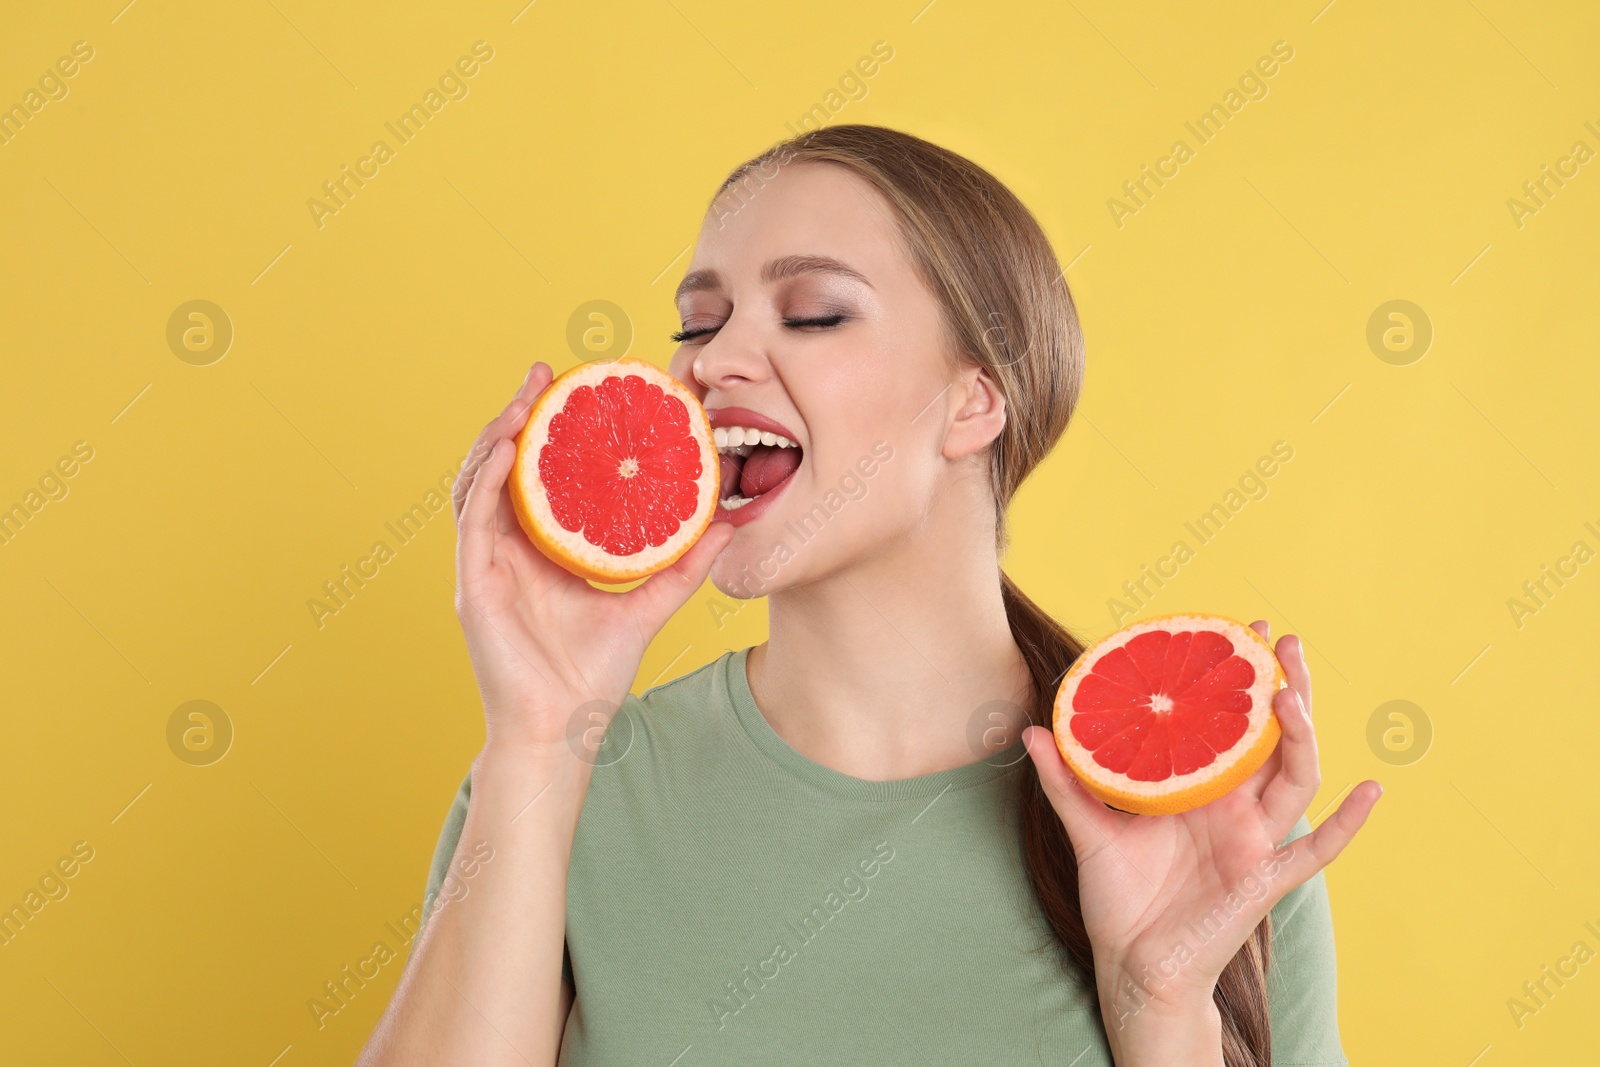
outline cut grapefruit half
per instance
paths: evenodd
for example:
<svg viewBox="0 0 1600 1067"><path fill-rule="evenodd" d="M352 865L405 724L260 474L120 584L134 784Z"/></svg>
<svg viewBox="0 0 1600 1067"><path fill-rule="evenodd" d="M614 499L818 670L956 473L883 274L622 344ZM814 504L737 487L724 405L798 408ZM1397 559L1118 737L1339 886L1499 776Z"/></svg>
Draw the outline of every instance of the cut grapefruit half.
<svg viewBox="0 0 1600 1067"><path fill-rule="evenodd" d="M1137 814L1180 814L1226 794L1248 778L1269 758L1281 733L1272 706L1274 695L1288 683L1272 647L1253 629L1230 618L1209 614L1172 614L1141 620L1113 633L1085 651L1062 678L1054 706L1053 733L1064 760L1089 792L1116 809Z"/></svg>
<svg viewBox="0 0 1600 1067"><path fill-rule="evenodd" d="M626 358L582 363L556 377L537 399L516 441L517 452L508 483L519 523L533 543L549 558L579 577L607 583L627 582L662 570L681 557L708 528L716 507L721 472L710 421L698 398L672 375L641 359Z"/></svg>

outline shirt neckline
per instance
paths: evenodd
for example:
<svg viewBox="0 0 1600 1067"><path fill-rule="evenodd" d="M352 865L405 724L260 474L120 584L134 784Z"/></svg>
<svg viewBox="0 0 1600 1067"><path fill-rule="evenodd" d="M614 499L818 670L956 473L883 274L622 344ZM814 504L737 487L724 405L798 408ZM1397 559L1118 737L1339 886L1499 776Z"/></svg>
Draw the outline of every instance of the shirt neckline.
<svg viewBox="0 0 1600 1067"><path fill-rule="evenodd" d="M790 746L770 725L756 704L747 674L747 658L754 645L732 653L726 660L726 682L738 720L752 743L791 775L827 792L853 799L873 801L894 801L932 796L989 782L1014 770L1022 762L1030 758L1020 737L1005 749L969 764L906 779L874 781L848 775L811 760Z"/></svg>

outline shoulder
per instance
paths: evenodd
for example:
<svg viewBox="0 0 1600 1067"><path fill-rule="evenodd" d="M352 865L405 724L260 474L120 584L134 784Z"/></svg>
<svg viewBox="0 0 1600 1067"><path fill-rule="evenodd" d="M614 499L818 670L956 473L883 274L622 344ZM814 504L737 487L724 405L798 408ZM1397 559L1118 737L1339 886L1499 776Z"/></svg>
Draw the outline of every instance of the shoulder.
<svg viewBox="0 0 1600 1067"><path fill-rule="evenodd" d="M722 721L724 712L730 712L732 701L728 671L736 653L730 650L713 660L678 677L650 687L637 695L630 693L606 729L606 742L615 746L612 753L601 758L620 763L622 754L630 755L635 768L650 761L637 758L640 753L659 755L680 747L693 747L690 739L703 736ZM432 862L424 904L433 897L444 877L464 824L471 796L472 774L470 765L452 796Z"/></svg>
<svg viewBox="0 0 1600 1067"><path fill-rule="evenodd" d="M1319 871L1314 877L1290 890L1270 911L1275 932L1289 922L1308 902L1314 904L1319 894L1325 905L1326 899L1325 881ZM1302 814L1282 843L1281 847L1294 848L1294 842L1310 833L1311 827L1306 817Z"/></svg>
<svg viewBox="0 0 1600 1067"><path fill-rule="evenodd" d="M727 686L727 671L737 653L729 649L721 655L699 667L675 678L648 688L632 699L640 711L649 712L662 707L668 707L688 701L703 700L710 696L715 689Z"/></svg>
<svg viewBox="0 0 1600 1067"><path fill-rule="evenodd" d="M623 754L635 764L681 763L705 756L707 742L720 736L734 714L733 679L731 671L738 653L730 650L681 676L650 687L636 696L630 695L607 728L605 744L616 746L609 758L621 762Z"/></svg>
<svg viewBox="0 0 1600 1067"><path fill-rule="evenodd" d="M1285 894L1271 910L1272 947L1267 976L1274 1062L1288 1065L1309 1064L1347 1065L1339 1035L1337 1012L1337 964L1332 917L1324 872L1320 871ZM1289 846L1312 831L1308 820L1302 815L1283 843Z"/></svg>

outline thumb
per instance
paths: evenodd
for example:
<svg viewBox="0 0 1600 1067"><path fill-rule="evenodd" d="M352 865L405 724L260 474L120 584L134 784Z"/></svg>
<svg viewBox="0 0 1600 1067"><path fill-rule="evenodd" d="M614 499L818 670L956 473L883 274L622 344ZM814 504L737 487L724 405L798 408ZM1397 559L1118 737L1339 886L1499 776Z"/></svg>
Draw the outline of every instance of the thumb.
<svg viewBox="0 0 1600 1067"><path fill-rule="evenodd" d="M636 597L641 622L652 635L659 631L676 611L702 586L715 559L734 537L735 528L726 522L713 522L682 557L668 567L653 575L627 595Z"/></svg>
<svg viewBox="0 0 1600 1067"><path fill-rule="evenodd" d="M1076 854L1080 862L1118 837L1125 822L1135 817L1114 811L1087 791L1064 761L1051 730L1040 726L1033 726L1024 731L1025 745L1037 769L1044 792L1063 824Z"/></svg>

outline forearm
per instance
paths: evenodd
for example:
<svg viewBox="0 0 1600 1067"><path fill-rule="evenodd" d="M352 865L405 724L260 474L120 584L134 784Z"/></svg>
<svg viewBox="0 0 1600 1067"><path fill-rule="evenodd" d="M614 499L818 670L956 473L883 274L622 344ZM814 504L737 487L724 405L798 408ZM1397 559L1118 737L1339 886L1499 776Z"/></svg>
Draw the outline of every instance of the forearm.
<svg viewBox="0 0 1600 1067"><path fill-rule="evenodd" d="M486 843L494 852L463 884L463 893L454 900L443 889L417 940L392 1001L359 1063L361 1067L396 1067L443 1062L544 1067L555 1064L564 1025L561 994L566 884L576 827L592 767L568 751L541 753L486 748L474 764L470 803L451 869Z"/></svg>
<svg viewBox="0 0 1600 1067"><path fill-rule="evenodd" d="M1220 1013L1211 997L1183 1007L1157 1000L1124 972L1097 973L1096 980L1102 1019L1116 1067L1223 1067Z"/></svg>

